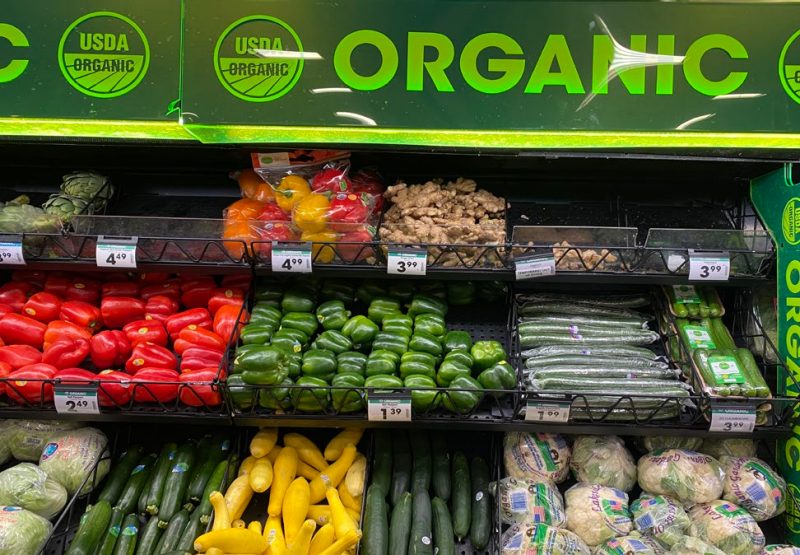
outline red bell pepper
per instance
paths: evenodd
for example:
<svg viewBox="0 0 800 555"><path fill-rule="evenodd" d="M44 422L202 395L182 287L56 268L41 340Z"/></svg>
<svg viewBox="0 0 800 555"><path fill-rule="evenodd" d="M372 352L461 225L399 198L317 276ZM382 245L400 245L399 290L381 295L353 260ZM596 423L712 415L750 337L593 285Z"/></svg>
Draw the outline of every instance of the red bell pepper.
<svg viewBox="0 0 800 555"><path fill-rule="evenodd" d="M263 205L263 207L255 219L267 222L287 222L291 219L290 215L273 202L268 202Z"/></svg>
<svg viewBox="0 0 800 555"><path fill-rule="evenodd" d="M244 291L242 289L234 288L217 288L214 292L208 303L208 309L212 317L222 306L231 305L235 305L239 307L243 304L245 297Z"/></svg>
<svg viewBox="0 0 800 555"><path fill-rule="evenodd" d="M106 297L101 301L100 308L103 324L107 327L113 329L121 328L130 322L143 319L145 314L145 304L142 300L131 297Z"/></svg>
<svg viewBox="0 0 800 555"><path fill-rule="evenodd" d="M214 318L213 329L215 333L224 339L232 341L237 341L240 330L249 320L249 313L242 308L241 302L239 305L226 305L219 308ZM240 311L241 313L241 322L240 319Z"/></svg>
<svg viewBox="0 0 800 555"><path fill-rule="evenodd" d="M85 339L77 339L57 342L44 351L42 359L43 363L49 364L59 369L79 366L87 357L90 351L90 343Z"/></svg>
<svg viewBox="0 0 800 555"><path fill-rule="evenodd" d="M163 283L146 286L140 290L140 297L146 301L151 297L159 295L167 296L176 300L180 299L180 285L178 280L170 280Z"/></svg>
<svg viewBox="0 0 800 555"><path fill-rule="evenodd" d="M358 194L350 192L348 193L336 193L331 200L329 211L329 221L334 224L333 229L340 232L351 231L360 224L364 223L370 215L373 201L368 193L362 193Z"/></svg>
<svg viewBox="0 0 800 555"><path fill-rule="evenodd" d="M52 274L48 272L29 270L14 270L11 275L12 281L19 282L29 283L37 290L42 290L47 279Z"/></svg>
<svg viewBox="0 0 800 555"><path fill-rule="evenodd" d="M180 298L181 304L187 308L205 308L217 287L216 282L209 276L204 279L195 279L184 281L181 285L181 296Z"/></svg>
<svg viewBox="0 0 800 555"><path fill-rule="evenodd" d="M11 306L15 312L19 312L22 308L28 297L29 292L33 289L30 284L21 282L8 282L1 286L0 287L0 302Z"/></svg>
<svg viewBox="0 0 800 555"><path fill-rule="evenodd" d="M181 383L179 397L180 401L187 406L198 407L216 407L222 405L222 397L219 384L216 383L218 368L208 368L181 374L179 379Z"/></svg>
<svg viewBox="0 0 800 555"><path fill-rule="evenodd" d="M100 369L121 368L130 356L132 351L132 347L123 331L119 330L105 330L91 337L90 344L90 354L92 362L96 368Z"/></svg>
<svg viewBox="0 0 800 555"><path fill-rule="evenodd" d="M171 274L164 272L142 272L138 274L138 280L143 283L151 284L164 282L170 279Z"/></svg>
<svg viewBox="0 0 800 555"><path fill-rule="evenodd" d="M174 370L159 368L151 368L145 367L140 370L133 376L132 381L134 385L134 401L146 403L154 402L159 403L168 403L173 401L177 398L180 385L180 375Z"/></svg>
<svg viewBox="0 0 800 555"><path fill-rule="evenodd" d="M354 230L341 234L336 248L339 255L344 261L349 263L362 260L375 253L368 243L374 241L374 227L363 225Z"/></svg>
<svg viewBox="0 0 800 555"><path fill-rule="evenodd" d="M171 297L160 295L155 295L147 300L145 308L145 314L144 318L148 320L155 320L163 322L170 316L178 312L180 306L178 302Z"/></svg>
<svg viewBox="0 0 800 555"><path fill-rule="evenodd" d="M18 404L30 404L49 403L53 401L53 386L51 381L56 373L56 369L50 365L42 363L37 363L25 366L10 373L6 385L6 392L9 398Z"/></svg>
<svg viewBox="0 0 800 555"><path fill-rule="evenodd" d="M23 315L13 313L9 313L0 318L0 338L7 344L21 344L30 345L38 349L42 348L44 340L44 334L47 326L43 323Z"/></svg>
<svg viewBox="0 0 800 555"><path fill-rule="evenodd" d="M105 283L101 286L101 295L103 298L108 297L138 297L140 287L139 283L132 281L114 281Z"/></svg>
<svg viewBox="0 0 800 555"><path fill-rule="evenodd" d="M218 368L223 357L223 353L212 349L208 349L201 347L190 347L183 352L180 363L180 369L181 373L190 372L206 368Z"/></svg>
<svg viewBox="0 0 800 555"><path fill-rule="evenodd" d="M350 190L352 186L348 177L346 169L336 168L326 168L316 173L312 180L311 186L313 191L319 193L323 193L330 192L335 193Z"/></svg>
<svg viewBox="0 0 800 555"><path fill-rule="evenodd" d="M47 292L55 295L63 299L65 297L67 289L71 284L72 282L69 278L57 275L50 275L45 282L43 290Z"/></svg>
<svg viewBox="0 0 800 555"><path fill-rule="evenodd" d="M104 370L97 375L101 382L98 388L98 401L101 407L111 407L124 408L130 403L133 393L133 388L131 384L131 376L123 372L112 370Z"/></svg>
<svg viewBox="0 0 800 555"><path fill-rule="evenodd" d="M214 350L221 353L225 351L227 344L222 338L212 331L200 328L193 329L188 327L181 331L178 338L173 344L173 348L178 354L182 354L187 349L191 347L201 347Z"/></svg>
<svg viewBox="0 0 800 555"><path fill-rule="evenodd" d="M81 339L89 340L92 336L91 330L72 323L59 320L54 320L48 324L44 336L44 350L56 342Z"/></svg>
<svg viewBox="0 0 800 555"><path fill-rule="evenodd" d="M138 320L125 325L123 329L127 339L132 346L142 343L149 342L164 347L167 345L168 337L166 330L163 324L156 320Z"/></svg>
<svg viewBox="0 0 800 555"><path fill-rule="evenodd" d="M195 308L174 314L166 319L166 328L172 340L176 340L183 329L190 326L195 326L192 329L198 328L211 329L213 323L210 315L207 309L203 308Z"/></svg>
<svg viewBox="0 0 800 555"><path fill-rule="evenodd" d="M221 287L228 288L233 287L242 289L248 291L251 285L251 274L229 274L222 277Z"/></svg>
<svg viewBox="0 0 800 555"><path fill-rule="evenodd" d="M68 285L64 294L64 298L69 301L78 301L88 303L96 303L100 298L100 285L97 281L89 279L75 279Z"/></svg>
<svg viewBox="0 0 800 555"><path fill-rule="evenodd" d="M0 362L0 396L5 395L6 387L6 382L4 381L13 370L10 364L4 362Z"/></svg>
<svg viewBox="0 0 800 555"><path fill-rule="evenodd" d="M149 343L141 343L133 347L131 357L125 362L125 370L132 375L142 368L163 368L171 370L176 370L178 363L176 356L169 350L163 347Z"/></svg>
<svg viewBox="0 0 800 555"><path fill-rule="evenodd" d="M16 312L13 307L9 305L4 303L0 303L0 317L1 317L6 314Z"/></svg>
<svg viewBox="0 0 800 555"><path fill-rule="evenodd" d="M100 381L97 375L85 369L77 367L68 367L57 371L54 377L58 383L66 385L87 385L98 382Z"/></svg>
<svg viewBox="0 0 800 555"><path fill-rule="evenodd" d="M21 368L28 365L39 363L42 361L42 353L38 350L28 345L5 345L0 348L0 363L4 363L9 365L14 370Z"/></svg>
<svg viewBox="0 0 800 555"><path fill-rule="evenodd" d="M88 328L92 331L96 331L102 327L101 310L96 306L80 301L67 301L62 304L60 315L61 320L72 323L82 327Z"/></svg>
<svg viewBox="0 0 800 555"><path fill-rule="evenodd" d="M22 307L22 313L36 320L44 323L48 323L59 318L62 301L59 297L51 293L42 291L31 296Z"/></svg>

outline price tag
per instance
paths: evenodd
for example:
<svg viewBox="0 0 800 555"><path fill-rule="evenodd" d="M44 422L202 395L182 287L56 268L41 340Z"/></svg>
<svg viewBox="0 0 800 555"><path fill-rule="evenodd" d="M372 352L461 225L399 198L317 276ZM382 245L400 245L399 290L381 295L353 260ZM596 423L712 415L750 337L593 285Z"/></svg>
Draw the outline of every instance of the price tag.
<svg viewBox="0 0 800 555"><path fill-rule="evenodd" d="M756 411L754 407L750 406L724 405L722 404L712 404L711 408L712 416L709 431L714 432L750 433L754 430L756 418Z"/></svg>
<svg viewBox="0 0 800 555"><path fill-rule="evenodd" d="M411 397L407 394L401 394L383 393L385 394L370 395L368 399L368 421L399 422L411 422Z"/></svg>
<svg viewBox="0 0 800 555"><path fill-rule="evenodd" d="M137 268L136 253L138 237L124 238L108 238L104 236L98 236L96 247L96 264L98 267L119 268Z"/></svg>
<svg viewBox="0 0 800 555"><path fill-rule="evenodd" d="M726 281L729 279L730 267L730 257L728 253L722 252L697 251L689 250L689 281Z"/></svg>
<svg viewBox="0 0 800 555"><path fill-rule="evenodd" d="M22 236L2 236L0 239L0 265L24 265L25 263L22 244Z"/></svg>
<svg viewBox="0 0 800 555"><path fill-rule="evenodd" d="M272 272L312 273L312 252L310 243L293 244L289 243L281 243L273 241L271 256Z"/></svg>
<svg viewBox="0 0 800 555"><path fill-rule="evenodd" d="M387 274L410 275L417 275L422 276L426 275L427 265L427 250L423 249L397 249L393 250L389 249L387 255Z"/></svg>
<svg viewBox="0 0 800 555"><path fill-rule="evenodd" d="M529 399L526 404L525 420L535 422L568 423L570 416L571 403L567 402L546 402L539 399Z"/></svg>
<svg viewBox="0 0 800 555"><path fill-rule="evenodd" d="M556 271L555 255L551 252L549 253L538 254L521 257L515 259L515 268L516 280L524 280L554 275Z"/></svg>
<svg viewBox="0 0 800 555"><path fill-rule="evenodd" d="M54 385L54 402L56 410L59 414L100 414L96 386L86 386L72 385L68 386Z"/></svg>

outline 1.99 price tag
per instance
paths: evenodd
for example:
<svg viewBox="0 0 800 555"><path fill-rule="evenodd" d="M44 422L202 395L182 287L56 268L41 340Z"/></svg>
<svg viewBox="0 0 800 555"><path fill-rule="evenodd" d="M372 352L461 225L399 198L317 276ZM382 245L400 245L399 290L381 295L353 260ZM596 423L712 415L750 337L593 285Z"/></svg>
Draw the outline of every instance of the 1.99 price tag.
<svg viewBox="0 0 800 555"><path fill-rule="evenodd" d="M137 246L137 238L113 240L105 238L101 236L97 238L96 251L96 264L98 267L115 268L137 268L136 254Z"/></svg>
<svg viewBox="0 0 800 555"><path fill-rule="evenodd" d="M272 272L312 273L312 253L310 244L286 244L273 242L271 257Z"/></svg>
<svg viewBox="0 0 800 555"><path fill-rule="evenodd" d="M387 255L387 273L401 275L415 275L422 276L426 275L427 269L427 251L423 249L389 249Z"/></svg>
<svg viewBox="0 0 800 555"><path fill-rule="evenodd" d="M399 422L407 422L411 421L411 399L410 395L395 394L385 394L381 396L371 395L368 400L368 421Z"/></svg>
<svg viewBox="0 0 800 555"><path fill-rule="evenodd" d="M571 403L567 402L544 402L538 399L532 399L527 401L526 406L525 420L533 422L564 423L569 423Z"/></svg>
<svg viewBox="0 0 800 555"><path fill-rule="evenodd" d="M730 272L730 258L728 254L719 252L706 252L689 250L689 281L728 281Z"/></svg>

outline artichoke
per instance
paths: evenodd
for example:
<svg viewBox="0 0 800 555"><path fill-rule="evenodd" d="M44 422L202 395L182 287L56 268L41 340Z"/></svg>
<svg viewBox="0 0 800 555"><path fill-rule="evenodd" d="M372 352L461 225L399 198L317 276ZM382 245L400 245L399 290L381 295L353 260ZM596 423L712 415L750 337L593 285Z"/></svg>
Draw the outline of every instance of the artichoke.
<svg viewBox="0 0 800 555"><path fill-rule="evenodd" d="M63 221L69 221L74 215L85 214L93 214L93 206L84 199L64 194L54 194L42 205L45 213L59 217Z"/></svg>
<svg viewBox="0 0 800 555"><path fill-rule="evenodd" d="M75 197L88 201L95 201L96 208L102 208L106 201L110 199L114 193L114 189L113 185L107 177L102 175L90 172L77 172L63 176L63 181L60 188L64 195Z"/></svg>
<svg viewBox="0 0 800 555"><path fill-rule="evenodd" d="M53 233L59 230L60 226L59 218L46 213L41 208L25 204L20 205L8 203L0 211L0 232L7 233Z"/></svg>

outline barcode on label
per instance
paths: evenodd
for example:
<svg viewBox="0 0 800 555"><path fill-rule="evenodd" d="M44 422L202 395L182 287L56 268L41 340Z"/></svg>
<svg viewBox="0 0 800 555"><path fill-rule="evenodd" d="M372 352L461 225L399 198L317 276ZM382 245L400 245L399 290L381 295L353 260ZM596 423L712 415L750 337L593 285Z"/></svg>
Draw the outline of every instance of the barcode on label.
<svg viewBox="0 0 800 555"><path fill-rule="evenodd" d="M752 500L756 502L761 502L767 499L767 493L760 482L755 482L746 488L746 493Z"/></svg>
<svg viewBox="0 0 800 555"><path fill-rule="evenodd" d="M510 498L511 510L514 512L519 512L525 510L527 506L527 494L524 492L512 492Z"/></svg>

